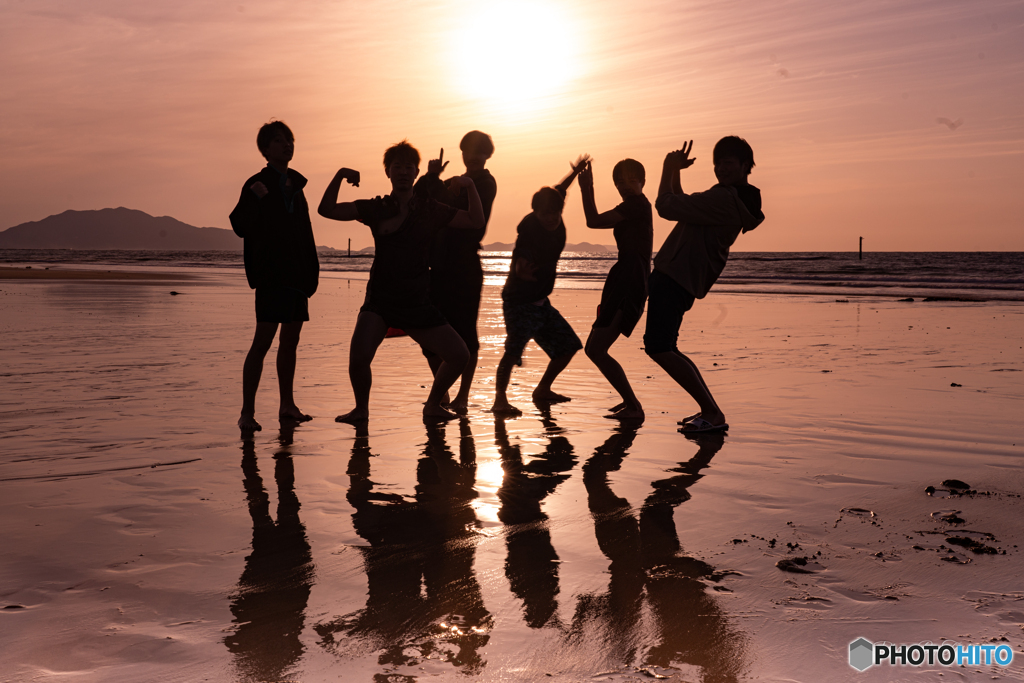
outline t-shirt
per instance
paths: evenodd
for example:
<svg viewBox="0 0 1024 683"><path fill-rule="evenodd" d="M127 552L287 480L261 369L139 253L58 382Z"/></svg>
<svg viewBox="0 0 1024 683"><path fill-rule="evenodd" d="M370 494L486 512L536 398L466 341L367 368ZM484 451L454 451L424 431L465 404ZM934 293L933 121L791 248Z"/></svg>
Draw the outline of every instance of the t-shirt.
<svg viewBox="0 0 1024 683"><path fill-rule="evenodd" d="M624 218L613 227L613 233L618 251L618 264L622 264L622 269L632 273L642 273L642 282L646 283L649 272L653 247L653 221L651 204L643 194L628 197L613 210Z"/></svg>
<svg viewBox="0 0 1024 683"><path fill-rule="evenodd" d="M512 257L512 265L502 292L503 301L513 304L537 302L550 295L553 290L557 269L557 264L566 241L566 230L563 222L559 221L558 227L551 231L543 227L532 211L520 223L517 228L517 238ZM536 281L525 280L516 274L514 264L519 257L525 259L538 268L534 274Z"/></svg>
<svg viewBox="0 0 1024 683"><path fill-rule="evenodd" d="M434 200L422 197L414 197L409 201L407 217L396 231L384 234L378 229L382 222L397 215L400 210L396 199L389 195L355 202L360 222L370 227L375 243L375 256L367 289L366 300L385 306L408 308L429 304L430 283L429 262L432 243L440 230L453 220L458 210Z"/></svg>

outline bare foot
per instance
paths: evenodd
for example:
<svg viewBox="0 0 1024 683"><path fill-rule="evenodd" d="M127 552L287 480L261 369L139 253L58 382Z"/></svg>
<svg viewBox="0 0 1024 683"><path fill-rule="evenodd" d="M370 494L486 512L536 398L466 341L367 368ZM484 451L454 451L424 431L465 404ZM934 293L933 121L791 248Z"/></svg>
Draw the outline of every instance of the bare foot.
<svg viewBox="0 0 1024 683"><path fill-rule="evenodd" d="M617 412L603 416L607 419L627 420L636 421L643 421L645 418L645 414L642 408L625 408L625 407Z"/></svg>
<svg viewBox="0 0 1024 683"><path fill-rule="evenodd" d="M424 404L423 415L424 420L433 422L440 421L445 421L459 418L457 414L446 409L440 405L429 406Z"/></svg>
<svg viewBox="0 0 1024 683"><path fill-rule="evenodd" d="M682 419L677 422L678 425L684 425L688 423L698 417L701 417L701 411L686 417Z"/></svg>
<svg viewBox="0 0 1024 683"><path fill-rule="evenodd" d="M494 404L490 409L489 412L501 416L522 416L522 411L509 403L507 400L501 401L496 400Z"/></svg>
<svg viewBox="0 0 1024 683"><path fill-rule="evenodd" d="M354 425L364 423L368 421L368 411L364 409L358 409L358 408L335 418L335 422L352 424Z"/></svg>
<svg viewBox="0 0 1024 683"><path fill-rule="evenodd" d="M237 422L237 426L243 431L253 432L262 430L262 426L255 419L253 415L248 415L242 414Z"/></svg>
<svg viewBox="0 0 1024 683"><path fill-rule="evenodd" d="M572 400L571 398L557 393L549 389L545 391L535 390L532 395L532 398L535 403L554 403L567 402Z"/></svg>
<svg viewBox="0 0 1024 683"><path fill-rule="evenodd" d="M460 415L466 415L468 412L468 399L457 397L447 407L454 412Z"/></svg>
<svg viewBox="0 0 1024 683"><path fill-rule="evenodd" d="M294 405L288 408L282 408L279 412L279 419L286 420L292 420L298 422L303 422L312 420L312 417L303 413Z"/></svg>

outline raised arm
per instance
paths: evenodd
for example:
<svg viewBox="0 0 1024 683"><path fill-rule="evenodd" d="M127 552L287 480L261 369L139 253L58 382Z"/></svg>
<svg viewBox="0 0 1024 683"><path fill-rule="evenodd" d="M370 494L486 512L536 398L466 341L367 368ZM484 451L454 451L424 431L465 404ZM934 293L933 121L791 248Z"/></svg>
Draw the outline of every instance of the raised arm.
<svg viewBox="0 0 1024 683"><path fill-rule="evenodd" d="M358 219L358 211L354 202L338 202L338 196L342 181L345 180L357 188L361 179L359 172L346 168L342 168L336 174L326 189L319 205L318 212L320 216L340 221L350 221Z"/></svg>
<svg viewBox="0 0 1024 683"><path fill-rule="evenodd" d="M462 188L466 190L468 195L469 211L459 210L450 222L449 226L460 229L472 229L477 230L486 226L486 220L480 196L472 179L467 176L459 176L451 179L451 187L456 190Z"/></svg>
<svg viewBox="0 0 1024 683"><path fill-rule="evenodd" d="M681 149L670 152L665 157L658 195L673 194L682 194L679 176L680 171L692 165L696 159L689 158L693 143L690 139Z"/></svg>
<svg viewBox="0 0 1024 683"><path fill-rule="evenodd" d="M588 160L579 174L579 184L587 227L594 229L604 229L611 228L624 219L615 209L599 214L597 210L594 191L592 164Z"/></svg>
<svg viewBox="0 0 1024 683"><path fill-rule="evenodd" d="M452 206L454 199L447 190L444 182L440 179L440 175L445 169L449 162L443 161L443 147L438 159L433 159L428 162L428 171L418 179L414 186L414 194L430 198Z"/></svg>
<svg viewBox="0 0 1024 683"><path fill-rule="evenodd" d="M590 161L591 157L586 154L581 154L574 164L570 164L572 170L555 188L564 196L575 178L583 171L585 167Z"/></svg>

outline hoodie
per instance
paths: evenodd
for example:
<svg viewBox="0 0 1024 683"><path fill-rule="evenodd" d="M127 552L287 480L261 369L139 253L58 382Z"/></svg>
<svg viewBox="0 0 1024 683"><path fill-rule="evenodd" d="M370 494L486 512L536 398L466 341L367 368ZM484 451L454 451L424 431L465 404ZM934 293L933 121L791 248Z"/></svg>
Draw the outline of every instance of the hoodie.
<svg viewBox="0 0 1024 683"><path fill-rule="evenodd" d="M725 267L730 248L740 234L754 229L765 219L760 207L760 191L752 185L743 186L742 193L735 187L718 184L706 191L690 194L664 194L658 197L655 207L662 218L679 221L655 256L653 268L670 277L698 299L704 298Z"/></svg>

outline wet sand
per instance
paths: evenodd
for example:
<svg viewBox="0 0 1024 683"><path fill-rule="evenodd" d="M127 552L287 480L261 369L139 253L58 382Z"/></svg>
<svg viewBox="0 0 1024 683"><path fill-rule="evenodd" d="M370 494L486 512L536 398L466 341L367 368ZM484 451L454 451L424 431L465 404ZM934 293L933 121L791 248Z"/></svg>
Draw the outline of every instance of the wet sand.
<svg viewBox="0 0 1024 683"><path fill-rule="evenodd" d="M182 273L172 273L152 271L137 271L90 269L81 270L58 267L23 267L14 267L0 266L0 280L123 280L146 281L186 280L193 279L193 275Z"/></svg>
<svg viewBox="0 0 1024 683"><path fill-rule="evenodd" d="M1024 646L1024 589L1021 585L1024 488L1024 305L1017 303L897 302L896 298L715 294L698 303L685 322L680 347L698 362L733 426L725 438L687 439L674 424L694 407L641 351L641 333L614 346L649 414L639 429L624 429L600 417L616 397L582 353L554 386L575 399L542 413L528 401L545 361L533 344L513 376L512 399L526 414L503 422L486 413L503 336L498 288L487 286L481 318L482 350L469 420L427 428L419 417L430 374L417 348L406 338L387 340L377 356L371 421L365 432L332 420L352 406L346 371L347 343L366 282L325 276L303 333L296 382L297 402L316 419L293 429L278 427L273 356L268 356L256 412L265 429L248 442L238 438L239 372L253 329L252 294L238 274L201 277L161 289L127 281L7 280L0 283L4 391L0 400L0 529L0 681L338 681L502 680L628 681L663 676L672 681L970 680L1024 678L1024 655L1002 667L874 667L859 675L846 664L850 641L1007 643L1019 654ZM584 336L600 297L596 290L558 289L551 300ZM941 482L956 479L971 485L966 495ZM957 537L997 551L976 554Z"/></svg>

